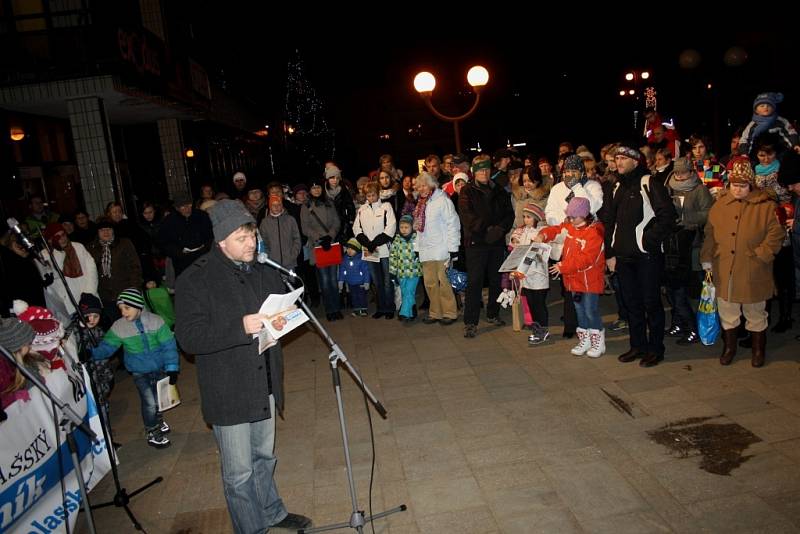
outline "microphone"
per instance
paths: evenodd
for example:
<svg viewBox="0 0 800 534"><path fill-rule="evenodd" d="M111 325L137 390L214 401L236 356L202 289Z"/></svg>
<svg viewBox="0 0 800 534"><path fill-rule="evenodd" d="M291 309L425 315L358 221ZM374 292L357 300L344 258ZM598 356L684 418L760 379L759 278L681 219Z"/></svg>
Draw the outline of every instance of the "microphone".
<svg viewBox="0 0 800 534"><path fill-rule="evenodd" d="M12 217L7 219L7 224L10 230L12 230L18 237L22 245L42 263L46 265L50 264L41 255L39 250L34 243L33 243L19 226L19 222L14 218Z"/></svg>

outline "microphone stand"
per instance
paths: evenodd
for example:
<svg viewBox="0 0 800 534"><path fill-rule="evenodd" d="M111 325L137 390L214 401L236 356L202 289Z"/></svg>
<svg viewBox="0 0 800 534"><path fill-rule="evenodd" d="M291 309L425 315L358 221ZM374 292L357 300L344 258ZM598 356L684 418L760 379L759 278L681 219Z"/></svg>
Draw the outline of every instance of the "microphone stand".
<svg viewBox="0 0 800 534"><path fill-rule="evenodd" d="M81 496L81 501L86 517L87 524L90 534L96 533L92 512L78 454L78 445L74 435L75 430L78 429L87 436L92 443L98 443L96 435L85 421L66 403L53 393L29 370L25 366L18 363L15 357L4 347L0 344L0 352L19 370L21 374L37 388L60 410L63 417L60 423L61 427L66 430L67 441ZM60 455L60 450L55 453Z"/></svg>
<svg viewBox="0 0 800 534"><path fill-rule="evenodd" d="M163 477L160 476L130 493L121 485L117 464L117 456L113 446L113 435L109 415L109 406L107 400L98 396L96 387L90 378L91 390L100 408L98 412L104 437L109 455L113 481L116 490L112 500L91 506L91 510L111 506L122 507L136 530L145 531L128 506L131 498L148 489L152 486L163 481ZM85 327L87 321L70 289L62 270L57 263L52 249L42 235L40 229L39 233L42 238L52 266L65 288L67 296L74 307L78 316L78 328L85 328L89 335L92 346L97 347L99 341L91 330Z"/></svg>
<svg viewBox="0 0 800 534"><path fill-rule="evenodd" d="M364 524L389 515L407 510L407 506L403 504L389 510L365 517L364 511L359 510L353 473L346 422L344 412L339 365L343 365L358 386L382 418L387 419L387 411L370 390L356 369L351 365L344 352L324 327L302 298L297 301L307 315L317 331L331 350L328 358L331 369L343 444L352 510L350 521L307 529L299 529L297 534L307 534L349 527L355 529L359 534L363 534ZM280 276L290 292L296 289L289 279L299 280L298 275L291 270L270 259L261 257L259 260L286 276Z"/></svg>

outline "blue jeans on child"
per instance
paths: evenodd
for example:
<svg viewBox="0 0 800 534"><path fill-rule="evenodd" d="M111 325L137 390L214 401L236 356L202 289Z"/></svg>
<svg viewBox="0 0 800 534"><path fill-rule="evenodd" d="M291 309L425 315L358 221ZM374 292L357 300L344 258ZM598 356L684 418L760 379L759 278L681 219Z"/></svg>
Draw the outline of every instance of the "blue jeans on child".
<svg viewBox="0 0 800 534"><path fill-rule="evenodd" d="M351 296L351 304L353 310L366 310L368 306L367 299L367 294L365 289L360 285L354 285L348 284L348 288Z"/></svg>
<svg viewBox="0 0 800 534"><path fill-rule="evenodd" d="M602 319L599 312L599 295L594 293L572 293L577 299L579 295L580 300L574 303L577 316L578 327L584 329L593 329L602 330L603 326Z"/></svg>
<svg viewBox="0 0 800 534"><path fill-rule="evenodd" d="M265 532L269 527L278 523L286 517L287 512L274 481L274 472L277 461L274 455L275 427L275 410L274 397L270 394L270 409L273 417L259 421L226 426L213 425L213 432L219 448L224 492L230 516L236 533L249 534Z"/></svg>
<svg viewBox="0 0 800 534"><path fill-rule="evenodd" d="M158 410L156 387L158 381L167 375L161 371L139 374L134 372L133 376L134 382L139 392L142 418L145 426L148 430L160 426L163 419Z"/></svg>
<svg viewBox="0 0 800 534"><path fill-rule="evenodd" d="M399 315L405 317L413 317L413 308L416 303L416 291L419 280L419 277L408 277L406 278L399 278L399 284L402 298L402 302Z"/></svg>

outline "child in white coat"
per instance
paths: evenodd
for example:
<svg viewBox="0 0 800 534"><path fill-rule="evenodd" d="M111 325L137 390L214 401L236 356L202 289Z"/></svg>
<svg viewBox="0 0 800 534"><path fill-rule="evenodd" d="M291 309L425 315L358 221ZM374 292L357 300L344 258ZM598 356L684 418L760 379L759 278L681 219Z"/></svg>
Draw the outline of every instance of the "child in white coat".
<svg viewBox="0 0 800 534"><path fill-rule="evenodd" d="M543 268L537 270L535 264L530 268L522 282L522 294L526 300L534 320L532 331L528 339L530 346L541 344L549 338L549 320L546 302L549 286L549 276L547 270L547 260L545 259ZM524 224L513 230L510 241L512 246L529 245L534 242L545 220L545 212L535 204L529 203L524 206L522 214Z"/></svg>

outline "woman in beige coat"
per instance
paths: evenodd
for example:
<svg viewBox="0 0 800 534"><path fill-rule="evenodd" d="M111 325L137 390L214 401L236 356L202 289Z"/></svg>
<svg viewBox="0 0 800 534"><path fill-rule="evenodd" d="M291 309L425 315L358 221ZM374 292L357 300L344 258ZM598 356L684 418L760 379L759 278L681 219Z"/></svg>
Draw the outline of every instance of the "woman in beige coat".
<svg viewBox="0 0 800 534"><path fill-rule="evenodd" d="M729 365L736 354L736 332L742 312L746 320L746 327L752 336L752 367L761 367L765 360L767 317L765 309L766 300L773 296L775 286L772 271L772 264L777 253L780 249L784 234L775 214L775 204L766 192L754 187L754 172L747 157L740 157L734 162L729 175L730 190L724 190L710 210L705 230L705 238L700 257L704 270L712 272L716 290L718 309L723 332L724 347L720 360L721 365Z"/></svg>

